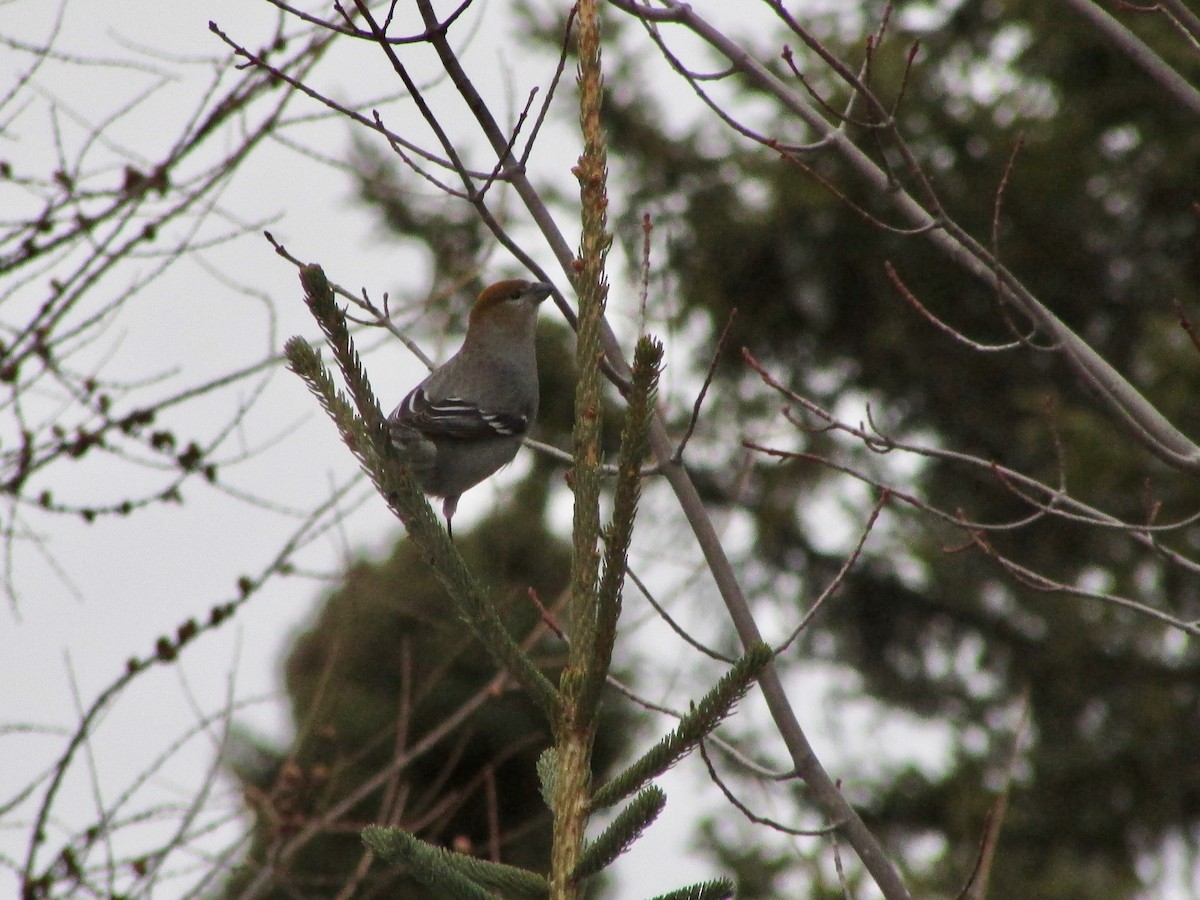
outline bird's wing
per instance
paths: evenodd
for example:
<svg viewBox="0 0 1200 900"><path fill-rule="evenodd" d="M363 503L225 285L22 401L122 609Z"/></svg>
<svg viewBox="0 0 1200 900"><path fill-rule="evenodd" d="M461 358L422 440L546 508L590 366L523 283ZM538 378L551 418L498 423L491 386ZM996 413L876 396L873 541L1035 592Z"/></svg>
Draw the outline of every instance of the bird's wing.
<svg viewBox="0 0 1200 900"><path fill-rule="evenodd" d="M462 398L448 397L432 402L422 387L418 386L406 396L391 417L397 424L409 427L428 436L458 439L478 439L524 435L530 422L527 415L490 411Z"/></svg>

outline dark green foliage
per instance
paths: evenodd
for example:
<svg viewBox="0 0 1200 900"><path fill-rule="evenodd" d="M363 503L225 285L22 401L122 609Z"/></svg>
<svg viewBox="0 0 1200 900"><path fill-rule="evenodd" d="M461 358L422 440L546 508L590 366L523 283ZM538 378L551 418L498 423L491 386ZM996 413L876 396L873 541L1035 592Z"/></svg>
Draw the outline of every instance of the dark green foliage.
<svg viewBox="0 0 1200 900"><path fill-rule="evenodd" d="M596 839L585 846L572 876L573 880L583 880L601 872L630 847L659 815L666 803L666 795L658 787L651 785L637 794L626 807L619 812L612 822Z"/></svg>
<svg viewBox="0 0 1200 900"><path fill-rule="evenodd" d="M287 664L287 683L299 736L286 763L277 757L275 778L266 785L251 863L227 892L233 897L276 841L286 839L383 769L401 749L413 747L492 680L497 668L454 615L452 604L410 541L400 542L389 559L381 564L357 563L347 572L343 586L327 599L311 629L299 637ZM539 793L535 761L552 739L546 720L523 692L508 687L488 696L466 719L402 772L398 786L408 794L400 824L426 841L486 856L490 842L488 780L494 783L503 863L544 871L549 845L549 817ZM531 590L549 604L567 584L568 549L544 532L537 498L519 493L516 500L455 541L468 563L504 604L504 619L518 639L540 620L527 591ZM380 819L382 790L376 787L337 820L342 826L313 840L279 868L271 898L335 896L363 855L357 829ZM364 883L415 898L443 896L414 885L403 873L377 863ZM602 725L595 759L599 771L609 766L628 726L611 711ZM551 672L559 661L557 642L545 642L536 657Z"/></svg>
<svg viewBox="0 0 1200 900"><path fill-rule="evenodd" d="M741 138L664 133L654 102L630 79L610 99L609 133L632 185L615 231L631 256L640 255L642 213L650 212L668 247L657 273L684 315L705 316L714 341L734 307L740 313L690 462L711 503L734 503L723 491L736 440L702 441L731 421L777 417L780 404L745 368L738 349L745 344L780 380L829 407L851 396L870 398L877 423L891 435L928 434L944 446L1005 464L1055 485L1063 476L1073 495L1130 521L1182 519L1200 506L1200 484L1158 465L1105 415L1054 353L1027 348L983 354L947 339L909 306L886 277L889 260L923 305L975 340L1000 343L1014 338L990 288L949 265L922 240L875 229L801 172ZM1200 769L1195 764L1195 735L1200 732L1200 651L1145 618L1092 601L1047 594L1013 580L982 552L945 552L966 543L962 532L905 514L897 553L871 549L808 633L801 655L852 665L877 699L951 727L961 741L942 776L898 778L875 785L865 812L898 850L911 838L944 836L948 849L942 864L913 876L917 894L953 897L972 868L992 790L1006 775L1016 711L1027 691L1030 745L999 843L990 896L1050 900L1133 897L1138 887L1134 860L1172 834L1186 838L1200 822ZM919 36L923 47L900 113L902 127L954 217L986 245L1006 164L1020 136L1025 140L1002 198L997 248L1004 263L1189 434L1200 434L1200 359L1172 318L1171 301L1198 296L1196 172L1200 172L1198 129L1147 78L1057 3L961 4L943 27ZM987 537L998 552L1069 585L1090 579L1188 620L1200 619L1200 581L1121 532L1048 519ZM777 598L774 572L799 575L806 589L791 601L802 608L843 561L812 546L801 515L809 489L836 476L811 463L763 461L739 501L756 520L761 595ZM1032 509L986 470L932 461L917 476L915 490L942 509L987 522L1021 521ZM958 92L949 59L983 61L1001 30L1026 26L1030 41L1011 63L1017 79L984 103ZM864 194L826 154L806 159L880 218L889 219L885 200ZM876 60L876 85L891 97L911 35L891 40ZM866 452L850 458L820 433L803 436L804 449L877 472L884 464ZM1200 544L1200 529L1191 525L1162 539L1184 552ZM1184 76L1200 76L1200 62L1173 39ZM743 401L753 383L761 405ZM1136 25L1156 17L1123 16Z"/></svg>
<svg viewBox="0 0 1200 900"><path fill-rule="evenodd" d="M663 345L650 337L642 337L635 350L631 382L617 465L618 469L613 495L613 510L609 525L604 530L604 549L603 564L598 585L596 638L592 661L587 669L581 702L586 710L596 708L609 671L620 613L628 558L643 480L641 469L650 457L649 429L657 404L657 388L662 365Z"/></svg>
<svg viewBox="0 0 1200 900"><path fill-rule="evenodd" d="M363 830L362 839L365 845L386 862L394 866L408 866L427 887L438 889L448 896L477 896L494 897L487 890L499 890L504 897L543 899L548 893L548 884L545 879L524 870L485 861L427 844L400 829L371 826Z"/></svg>

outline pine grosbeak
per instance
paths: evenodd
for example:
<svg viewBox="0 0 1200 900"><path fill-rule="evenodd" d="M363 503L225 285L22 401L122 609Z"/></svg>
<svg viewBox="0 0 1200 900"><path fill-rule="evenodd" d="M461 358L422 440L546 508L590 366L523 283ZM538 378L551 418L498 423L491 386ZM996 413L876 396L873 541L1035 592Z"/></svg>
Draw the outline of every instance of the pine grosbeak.
<svg viewBox="0 0 1200 900"><path fill-rule="evenodd" d="M461 349L410 392L388 418L392 441L408 462L423 492L442 498L448 532L460 495L512 461L540 406L535 347L535 328L538 306L554 289L547 283L505 279L483 290L470 313L466 335Z"/></svg>

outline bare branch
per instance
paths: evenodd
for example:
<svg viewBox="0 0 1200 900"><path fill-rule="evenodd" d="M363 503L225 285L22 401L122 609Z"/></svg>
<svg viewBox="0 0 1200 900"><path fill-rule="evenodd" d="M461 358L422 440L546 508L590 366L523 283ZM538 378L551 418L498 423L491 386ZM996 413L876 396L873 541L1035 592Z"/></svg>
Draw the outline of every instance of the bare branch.
<svg viewBox="0 0 1200 900"><path fill-rule="evenodd" d="M1178 107L1186 110L1200 118L1200 92L1187 81L1154 50L1142 41L1108 13L1090 0L1058 0L1083 18L1100 34L1158 84ZM1197 27L1196 16L1180 4L1176 3L1187 15L1180 18L1178 10L1172 9L1177 21L1189 28Z"/></svg>

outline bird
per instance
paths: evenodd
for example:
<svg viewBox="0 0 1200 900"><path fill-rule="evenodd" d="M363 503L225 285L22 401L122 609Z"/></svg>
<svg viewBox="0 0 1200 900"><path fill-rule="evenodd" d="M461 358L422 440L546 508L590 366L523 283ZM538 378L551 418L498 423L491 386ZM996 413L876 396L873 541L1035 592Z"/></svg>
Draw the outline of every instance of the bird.
<svg viewBox="0 0 1200 900"><path fill-rule="evenodd" d="M512 461L538 413L539 395L535 343L536 320L540 303L553 293L553 286L545 282L513 279L498 281L483 290L471 310L462 347L407 394L387 419L391 441L408 464L422 492L443 499L442 509L449 535L453 538L452 519L461 495Z"/></svg>

